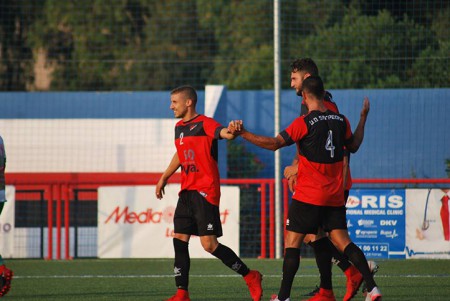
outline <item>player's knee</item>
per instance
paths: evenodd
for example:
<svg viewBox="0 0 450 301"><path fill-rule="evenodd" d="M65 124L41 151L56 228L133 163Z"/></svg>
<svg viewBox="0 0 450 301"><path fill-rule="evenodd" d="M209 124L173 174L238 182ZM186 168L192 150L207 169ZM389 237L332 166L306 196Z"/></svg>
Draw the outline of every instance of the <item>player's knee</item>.
<svg viewBox="0 0 450 301"><path fill-rule="evenodd" d="M203 249L207 252L209 253L213 253L216 249L218 245L219 244L217 244L213 242L205 244L202 244Z"/></svg>
<svg viewBox="0 0 450 301"><path fill-rule="evenodd" d="M208 246L203 246L204 250L209 253L213 253L215 249L216 248L214 248L210 245Z"/></svg>

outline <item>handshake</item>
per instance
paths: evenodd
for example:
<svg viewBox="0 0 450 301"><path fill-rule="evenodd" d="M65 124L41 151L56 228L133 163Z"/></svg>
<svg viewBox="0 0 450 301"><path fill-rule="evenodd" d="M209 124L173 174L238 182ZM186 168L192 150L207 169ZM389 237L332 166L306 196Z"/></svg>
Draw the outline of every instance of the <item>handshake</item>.
<svg viewBox="0 0 450 301"><path fill-rule="evenodd" d="M241 120L231 120L228 126L228 133L229 133L235 136L241 135L245 129L244 130L243 121Z"/></svg>

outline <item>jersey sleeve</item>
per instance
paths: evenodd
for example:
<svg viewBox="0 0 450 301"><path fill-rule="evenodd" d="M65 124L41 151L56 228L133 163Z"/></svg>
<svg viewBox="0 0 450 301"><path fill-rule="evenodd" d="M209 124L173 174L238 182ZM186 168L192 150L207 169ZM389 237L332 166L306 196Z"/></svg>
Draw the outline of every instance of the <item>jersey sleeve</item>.
<svg viewBox="0 0 450 301"><path fill-rule="evenodd" d="M225 127L215 120L211 118L206 118L204 121L204 128L206 135L214 139L222 139L220 136L220 131Z"/></svg>
<svg viewBox="0 0 450 301"><path fill-rule="evenodd" d="M308 133L308 129L305 122L304 117L305 116L301 116L301 117L295 119L286 129L281 132L280 131L280 136L284 139L287 145L291 145L302 139Z"/></svg>

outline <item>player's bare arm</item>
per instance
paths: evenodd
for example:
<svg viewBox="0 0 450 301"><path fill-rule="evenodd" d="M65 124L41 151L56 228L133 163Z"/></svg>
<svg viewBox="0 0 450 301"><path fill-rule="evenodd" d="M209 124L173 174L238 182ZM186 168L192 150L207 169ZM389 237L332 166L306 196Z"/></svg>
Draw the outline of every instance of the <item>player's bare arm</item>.
<svg viewBox="0 0 450 301"><path fill-rule="evenodd" d="M346 155L344 155L343 160L343 184L344 190L347 184L348 177L349 171L349 157Z"/></svg>
<svg viewBox="0 0 450 301"><path fill-rule="evenodd" d="M353 138L350 144L346 146L350 152L355 153L359 148L362 143L364 136L365 125L370 108L370 104L369 100L366 96L363 103L363 107L360 114L360 119L356 129L353 135Z"/></svg>
<svg viewBox="0 0 450 301"><path fill-rule="evenodd" d="M255 145L265 149L275 151L287 145L284 139L279 135L275 137L270 137L258 135L252 133L246 130L242 124L241 131L241 137Z"/></svg>
<svg viewBox="0 0 450 301"><path fill-rule="evenodd" d="M158 199L162 199L165 192L164 189L166 185L168 180L176 171L180 166L180 163L179 158L177 152L175 152L175 153L165 172L163 173L156 186L155 192L156 196Z"/></svg>

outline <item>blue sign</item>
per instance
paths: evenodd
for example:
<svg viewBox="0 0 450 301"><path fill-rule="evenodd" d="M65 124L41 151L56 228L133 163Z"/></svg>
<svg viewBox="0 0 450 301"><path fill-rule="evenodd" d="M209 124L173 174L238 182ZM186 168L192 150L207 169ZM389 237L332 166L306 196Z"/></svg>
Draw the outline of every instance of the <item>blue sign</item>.
<svg viewBox="0 0 450 301"><path fill-rule="evenodd" d="M374 189L370 190L351 190L349 198L347 201L347 223L349 234L352 240L365 254L367 258L405 258L405 190L393 190Z"/></svg>

